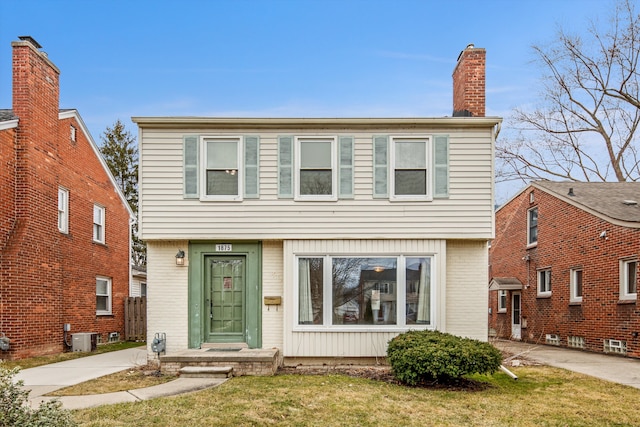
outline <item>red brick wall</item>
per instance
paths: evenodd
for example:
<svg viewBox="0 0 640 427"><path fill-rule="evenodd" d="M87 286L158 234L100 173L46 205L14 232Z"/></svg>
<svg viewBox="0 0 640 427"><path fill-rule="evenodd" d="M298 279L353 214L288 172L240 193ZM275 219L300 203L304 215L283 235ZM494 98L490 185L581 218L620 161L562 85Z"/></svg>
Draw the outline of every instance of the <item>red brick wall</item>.
<svg viewBox="0 0 640 427"><path fill-rule="evenodd" d="M523 283L522 298L522 316L527 325L522 331L522 339L531 342L545 342L546 334L558 334L562 345L567 346L567 336L585 337L587 350L603 352L603 339L626 340L628 356L640 357L640 310L635 301L630 304L619 301L619 263L621 258L640 255L640 229L617 226L575 207L537 188L534 191L535 202L529 203L529 190L525 191L496 213L496 238L490 247L490 277L516 277ZM508 312L504 314L497 313L497 291L491 291L490 296L491 311L489 323L500 337L509 338L511 331L511 294L508 298ZM579 267L583 270L583 298L580 304L570 304L570 270ZM538 245L527 250L527 210L538 205ZM537 296L537 271L542 268L552 268L552 297L543 298ZM600 233L607 230L607 238L601 238Z"/></svg>
<svg viewBox="0 0 640 427"><path fill-rule="evenodd" d="M3 183L15 180L15 195L2 191L2 206L15 205L15 216L3 208L1 224L14 223L11 234L2 249L0 269L2 310L0 316L0 328L11 340L11 350L0 357L18 358L63 351L63 323L71 323L72 332L98 332L105 340L110 332L124 332L123 299L128 295L129 249L128 214L102 165L75 119L59 120L58 69L29 43L17 41L14 45L14 113L20 119L16 134L16 157L15 178L2 176ZM113 316L96 316L96 275L112 277ZM59 185L69 189L70 198L69 234L59 233L57 226L57 203ZM106 207L106 245L92 242L93 206L94 202ZM76 143L70 140L70 127L72 122L78 130ZM10 131L0 131L4 154Z"/></svg>
<svg viewBox="0 0 640 427"><path fill-rule="evenodd" d="M12 231L14 225L15 211L15 185L16 169L15 128L0 130L0 197L3 197L0 201L0 250L5 246ZM2 306L2 301L0 298L0 310Z"/></svg>

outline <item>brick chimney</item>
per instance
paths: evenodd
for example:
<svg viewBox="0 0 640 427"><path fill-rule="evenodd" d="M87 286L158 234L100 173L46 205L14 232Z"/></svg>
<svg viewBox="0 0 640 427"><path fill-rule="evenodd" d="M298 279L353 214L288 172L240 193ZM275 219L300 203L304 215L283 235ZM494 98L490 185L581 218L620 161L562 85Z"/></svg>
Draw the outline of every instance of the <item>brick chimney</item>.
<svg viewBox="0 0 640 427"><path fill-rule="evenodd" d="M20 129L28 134L32 140L53 140L57 134L59 106L59 69L50 61L45 53L39 50L41 46L31 36L20 36L18 41L12 42L13 54L13 101L12 106L14 115L20 119Z"/></svg>
<svg viewBox="0 0 640 427"><path fill-rule="evenodd" d="M475 48L473 44L469 44L459 55L457 64L453 73L453 117L484 117L486 100L485 93L485 74L486 52L484 48Z"/></svg>

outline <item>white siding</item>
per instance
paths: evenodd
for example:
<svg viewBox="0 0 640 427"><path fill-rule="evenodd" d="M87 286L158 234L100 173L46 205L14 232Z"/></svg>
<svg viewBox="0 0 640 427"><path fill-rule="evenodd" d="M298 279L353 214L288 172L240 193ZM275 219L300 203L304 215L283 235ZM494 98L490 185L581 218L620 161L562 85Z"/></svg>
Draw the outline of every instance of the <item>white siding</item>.
<svg viewBox="0 0 640 427"><path fill-rule="evenodd" d="M287 299L284 295L283 270L283 243L280 241L267 241L262 243L263 265L262 278L263 296L281 296L285 304ZM283 348L283 328L284 306L268 306L264 305L262 309L262 344L263 348Z"/></svg>
<svg viewBox="0 0 640 427"><path fill-rule="evenodd" d="M485 242L453 241L447 244L447 273L446 296L446 316L447 332L484 341L488 340L488 249Z"/></svg>
<svg viewBox="0 0 640 427"><path fill-rule="evenodd" d="M403 135L398 129L369 132L342 130L338 132L317 132L294 130L260 132L260 199L246 199L241 202L202 202L196 199L184 199L182 184L182 147L184 135L249 135L256 135L255 131L209 131L205 129L154 129L145 128L140 130L140 189L141 193L140 228L144 240L165 239L256 239L262 240L305 239L427 238L432 239L461 238L491 239L493 231L493 147L491 129L419 129L405 130L403 134L450 134L450 197L429 202L395 202L372 198L372 135L377 134ZM277 135L305 135L350 135L355 137L354 199L329 202L303 202L277 198Z"/></svg>
<svg viewBox="0 0 640 427"><path fill-rule="evenodd" d="M387 342L394 336L410 328L396 328L374 332L364 331L296 331L294 321L295 303L292 299L295 267L294 258L296 254L390 255L410 255L431 254L435 256L434 275L435 297L436 301L435 328L445 331L445 295L447 246L445 241L437 240L358 240L286 241L284 246L285 262L285 293L288 297L285 302L285 338L283 352L285 357L382 357L386 355ZM482 307L486 309L486 304Z"/></svg>
<svg viewBox="0 0 640 427"><path fill-rule="evenodd" d="M155 357L150 348L155 333L166 333L167 341L167 353L188 348L188 267L176 267L175 256L179 248L186 251L189 242L181 241L172 242L147 242L147 280L155 285L148 288L147 303L147 343L150 356Z"/></svg>

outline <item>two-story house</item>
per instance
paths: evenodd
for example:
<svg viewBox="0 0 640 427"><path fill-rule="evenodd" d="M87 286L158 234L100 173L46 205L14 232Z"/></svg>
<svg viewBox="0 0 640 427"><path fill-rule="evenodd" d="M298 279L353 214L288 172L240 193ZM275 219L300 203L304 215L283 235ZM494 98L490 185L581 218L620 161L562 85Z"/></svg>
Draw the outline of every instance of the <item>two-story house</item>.
<svg viewBox="0 0 640 427"><path fill-rule="evenodd" d="M409 329L436 329L467 337L487 340L487 241L493 237L493 146L502 119L485 116L485 50L469 46L460 55L454 73L454 116L427 118L263 118L133 117L139 128L140 172L140 232L147 243L148 305L148 333L166 336L166 354L224 343L245 343L249 348L278 349L285 363L313 358L361 358L385 356L388 340Z"/></svg>
<svg viewBox="0 0 640 427"><path fill-rule="evenodd" d="M638 269L640 252L640 183L628 182L597 183L534 181L496 211L496 237L490 248L490 290L489 319L491 335L503 338L640 357L640 310L637 305Z"/></svg>
<svg viewBox="0 0 640 427"><path fill-rule="evenodd" d="M82 332L93 333L103 341L124 333L123 310L129 287L130 231L131 211L78 112L59 108L59 70L31 37L21 37L13 43L13 91L12 108L0 111L0 333L10 339L10 349L0 352L0 358L17 358L60 352L72 344L72 334Z"/></svg>

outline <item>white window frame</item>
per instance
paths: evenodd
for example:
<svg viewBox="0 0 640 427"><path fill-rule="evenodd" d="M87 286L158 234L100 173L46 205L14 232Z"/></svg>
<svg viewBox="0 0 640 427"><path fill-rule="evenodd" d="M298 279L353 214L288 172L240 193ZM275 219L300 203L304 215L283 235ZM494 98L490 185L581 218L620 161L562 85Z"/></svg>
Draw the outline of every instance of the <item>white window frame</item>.
<svg viewBox="0 0 640 427"><path fill-rule="evenodd" d="M244 142L242 137L236 136L223 136L218 135L214 136L202 136L200 139L200 178L200 201L242 201L244 192ZM207 195L207 164L208 142L217 142L232 142L236 143L237 155L237 161L238 187L237 195Z"/></svg>
<svg viewBox="0 0 640 427"><path fill-rule="evenodd" d="M104 276L96 276L96 315L112 315L112 282L111 278ZM107 310L98 310L97 299L99 297L106 297L107 301ZM97 286L99 281L104 281L107 285L107 294L98 294Z"/></svg>
<svg viewBox="0 0 640 427"><path fill-rule="evenodd" d="M497 309L498 313L506 313L507 311L507 290L498 290L497 295Z"/></svg>
<svg viewBox="0 0 640 427"><path fill-rule="evenodd" d="M294 140L294 165L295 169L294 174L294 200L299 201L334 201L338 200L338 188L337 145L337 136L297 136ZM301 176L301 161L302 152L301 145L305 142L314 142L312 141L325 142L329 142L331 147L330 157L331 163L331 194L325 195L306 195L300 194Z"/></svg>
<svg viewBox="0 0 640 427"><path fill-rule="evenodd" d="M105 243L105 235L106 211L105 207L101 206L97 204L94 204L93 211L93 241L99 243Z"/></svg>
<svg viewBox="0 0 640 427"><path fill-rule="evenodd" d="M620 300L637 300L637 290L638 268L638 264L639 262L637 258L629 258L625 259L620 259ZM634 281L635 292L630 292L629 286L630 280ZM629 277L629 268L633 265L634 271L634 277Z"/></svg>
<svg viewBox="0 0 640 427"><path fill-rule="evenodd" d="M552 272L551 268L546 268L537 270L537 297L548 297L552 295Z"/></svg>
<svg viewBox="0 0 640 427"><path fill-rule="evenodd" d="M69 230L69 190L63 187L59 187L58 192L58 229L61 233L68 234Z"/></svg>
<svg viewBox="0 0 640 427"><path fill-rule="evenodd" d="M70 139L72 142L76 142L77 140L77 129L74 125L70 125Z"/></svg>
<svg viewBox="0 0 640 427"><path fill-rule="evenodd" d="M527 209L527 247L533 247L537 246L539 233L539 211L537 206ZM535 225L536 231L535 241L532 241L531 230L531 216L533 211L536 211L536 221Z"/></svg>
<svg viewBox="0 0 640 427"><path fill-rule="evenodd" d="M389 170L389 197L391 201L433 201L433 167L431 158L432 154L433 145L432 137L427 135L408 135L404 136L390 136L390 143ZM396 185L395 178L397 150L395 145L402 142L421 142L425 144L425 159L424 157L426 186L424 195L396 195Z"/></svg>
<svg viewBox="0 0 640 427"><path fill-rule="evenodd" d="M581 303L583 298L584 286L584 270L581 268L574 268L570 270L570 303ZM578 281L580 281L580 286L581 294L577 295L578 286Z"/></svg>
<svg viewBox="0 0 640 427"><path fill-rule="evenodd" d="M293 330L296 331L371 332L405 331L409 329L426 329L431 330L436 329L437 310L438 306L436 299L437 275L436 267L437 263L435 254L380 255L362 254L339 254L323 255L299 253L294 256L294 300ZM396 279L396 324L384 325L375 324L357 325L344 324L332 325L333 312L332 277L332 258L395 258L397 274ZM298 266L300 258L323 258L323 325L316 325L299 324L299 283ZM430 287L429 291L430 307L430 319L428 324L421 324L407 323L406 319L407 315L406 272L407 259L414 259L417 258L430 258Z"/></svg>

